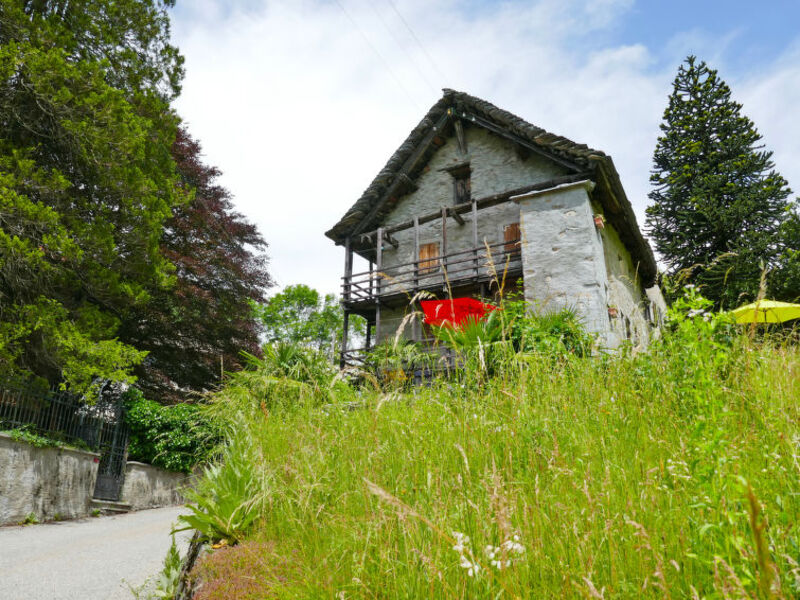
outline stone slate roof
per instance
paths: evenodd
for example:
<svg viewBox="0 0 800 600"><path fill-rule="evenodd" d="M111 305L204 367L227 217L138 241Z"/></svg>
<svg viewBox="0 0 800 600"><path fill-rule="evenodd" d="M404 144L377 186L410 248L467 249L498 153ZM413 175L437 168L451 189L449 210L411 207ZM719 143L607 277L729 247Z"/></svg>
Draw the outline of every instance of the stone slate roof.
<svg viewBox="0 0 800 600"><path fill-rule="evenodd" d="M546 131L486 101L462 92L445 89L443 95L432 107L392 156L358 200L325 235L339 244L344 243L345 238L376 229L402 196L409 191L409 186L441 144L441 140L452 127L452 120L459 118L474 126L481 126L525 143L532 149L565 166L575 173L584 172L599 184L604 184L605 193L597 194L608 219L630 252L645 285L652 285L658 272L652 250L640 231L631 205L623 189L611 157L603 152Z"/></svg>

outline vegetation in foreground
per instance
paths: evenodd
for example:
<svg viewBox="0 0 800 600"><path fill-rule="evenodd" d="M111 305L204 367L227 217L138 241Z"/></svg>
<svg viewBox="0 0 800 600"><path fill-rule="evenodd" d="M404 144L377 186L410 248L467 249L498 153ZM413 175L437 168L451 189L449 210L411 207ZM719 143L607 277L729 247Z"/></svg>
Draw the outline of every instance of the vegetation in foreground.
<svg viewBox="0 0 800 600"><path fill-rule="evenodd" d="M277 377L268 364L234 376L211 405L215 418L230 429L230 441L197 490L195 514L186 521L213 540L233 546L202 563L195 572L205 581L196 598L513 598L517 597L658 598L786 598L800 595L800 498L797 493L799 442L800 354L796 346L752 337L735 329L724 316L705 313L703 300L693 295L675 305L669 331L650 353L603 358L547 350L547 343L516 354L505 340L494 342L491 377L485 348L462 353L467 367L428 387L358 390L335 377L324 386Z"/></svg>

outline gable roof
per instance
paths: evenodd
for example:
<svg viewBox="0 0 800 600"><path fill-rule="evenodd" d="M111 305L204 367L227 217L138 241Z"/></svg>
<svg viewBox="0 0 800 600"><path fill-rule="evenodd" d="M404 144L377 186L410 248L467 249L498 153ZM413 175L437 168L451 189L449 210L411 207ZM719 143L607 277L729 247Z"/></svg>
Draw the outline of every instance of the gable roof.
<svg viewBox="0 0 800 600"><path fill-rule="evenodd" d="M611 157L600 151L548 132L486 101L462 92L445 89L442 97L437 101L391 157L362 195L336 224L325 235L339 244L343 244L347 237L354 237L376 228L391 211L402 196L415 188L414 181L430 158L442 144L457 119L487 129L516 143L527 150L541 155L564 166L573 174L583 173L598 184L593 197L601 203L607 220L612 224L631 255L645 286L652 285L658 273L652 250L640 231L631 205L624 191Z"/></svg>

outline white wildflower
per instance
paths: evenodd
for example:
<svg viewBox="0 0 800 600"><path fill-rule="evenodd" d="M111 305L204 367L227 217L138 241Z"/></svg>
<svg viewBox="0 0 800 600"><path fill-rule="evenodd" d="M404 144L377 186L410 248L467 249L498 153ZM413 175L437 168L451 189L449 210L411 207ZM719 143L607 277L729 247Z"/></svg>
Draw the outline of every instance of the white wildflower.
<svg viewBox="0 0 800 600"><path fill-rule="evenodd" d="M470 538L463 533L453 531L453 535L456 540L456 544L453 546L453 550L463 555L465 551L466 547L470 543Z"/></svg>
<svg viewBox="0 0 800 600"><path fill-rule="evenodd" d="M521 544L519 535L514 534L512 538L505 541L499 546L487 545L484 550L491 566L498 570L510 567L513 563L512 556L521 556L525 551L525 547Z"/></svg>
<svg viewBox="0 0 800 600"><path fill-rule="evenodd" d="M454 551L458 552L460 560L460 567L466 570L469 577L478 577L480 570L480 566L477 561L472 559L472 554L469 547L470 538L464 534L454 531L452 533L454 538L456 539L456 543L453 547Z"/></svg>

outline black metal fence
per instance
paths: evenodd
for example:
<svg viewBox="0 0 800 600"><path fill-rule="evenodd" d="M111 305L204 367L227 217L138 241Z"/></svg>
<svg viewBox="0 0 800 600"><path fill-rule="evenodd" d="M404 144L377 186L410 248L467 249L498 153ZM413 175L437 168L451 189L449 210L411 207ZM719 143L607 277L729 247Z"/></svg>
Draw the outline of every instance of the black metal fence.
<svg viewBox="0 0 800 600"><path fill-rule="evenodd" d="M101 454L94 497L111 500L118 499L124 477L129 431L125 418L125 409L120 397L101 395L94 404L88 404L82 398L64 391L54 390L45 391L32 388L21 383L0 383L0 430L21 429L69 444L85 447Z"/></svg>
<svg viewBox="0 0 800 600"><path fill-rule="evenodd" d="M53 390L45 391L31 388L23 384L3 383L0 387L0 429L15 429L22 428L35 433L64 442L85 446L93 450L99 450L103 436L103 430L108 428L109 422L108 407L100 403L96 405L89 405L78 397L67 392Z"/></svg>

